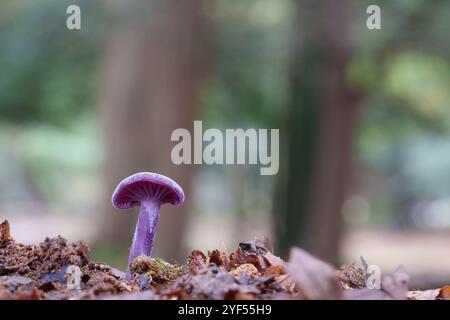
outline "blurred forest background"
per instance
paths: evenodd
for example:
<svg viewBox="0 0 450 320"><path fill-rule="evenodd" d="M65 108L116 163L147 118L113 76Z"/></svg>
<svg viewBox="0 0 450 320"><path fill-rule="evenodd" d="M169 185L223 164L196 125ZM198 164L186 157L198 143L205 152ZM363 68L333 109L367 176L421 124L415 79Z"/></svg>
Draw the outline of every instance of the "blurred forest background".
<svg viewBox="0 0 450 320"><path fill-rule="evenodd" d="M119 180L137 171L155 171L172 177L185 189L187 200L181 208L163 207L156 242L156 255L181 262L191 249L234 248L238 242L257 236L268 236L278 255L286 256L291 245L300 245L322 258L336 264L358 260L359 256L389 272L401 262L415 277L417 287L443 283L450 278L450 80L450 1L400 0L391 1L341 0L251 0L245 1L203 0L83 0L6 0L0 12L0 218L10 220L16 240L35 242L60 234L72 240L82 239L88 241L96 258L123 268L137 216L134 212L119 212L110 205L111 194ZM280 172L274 176L259 176L259 166L176 166L170 162L171 132L178 127L192 130L193 120L203 120L203 128L280 128ZM66 7L72 3L81 6L81 30L66 29ZM368 30L366 9L371 3L381 6L382 30Z"/></svg>

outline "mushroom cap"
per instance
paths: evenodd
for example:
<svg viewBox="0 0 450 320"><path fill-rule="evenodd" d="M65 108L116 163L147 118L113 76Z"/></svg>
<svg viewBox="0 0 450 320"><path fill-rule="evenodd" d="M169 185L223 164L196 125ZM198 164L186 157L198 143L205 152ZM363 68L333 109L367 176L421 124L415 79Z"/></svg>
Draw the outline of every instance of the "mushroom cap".
<svg viewBox="0 0 450 320"><path fill-rule="evenodd" d="M147 172L141 172L132 175L122 180L116 188L112 196L112 203L115 208L122 209L128 209L139 205L144 201L148 199L154 199L159 202L160 205L167 203L177 206L183 203L185 198L182 188L174 181L166 176L155 173Z"/></svg>

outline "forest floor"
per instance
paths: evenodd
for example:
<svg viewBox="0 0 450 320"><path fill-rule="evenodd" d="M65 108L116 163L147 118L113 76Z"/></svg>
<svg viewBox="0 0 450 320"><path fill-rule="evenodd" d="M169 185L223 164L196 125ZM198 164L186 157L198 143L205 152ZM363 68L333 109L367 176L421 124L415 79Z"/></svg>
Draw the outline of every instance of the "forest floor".
<svg viewBox="0 0 450 320"><path fill-rule="evenodd" d="M90 249L86 243L79 241L71 243L60 236L46 239L38 245L27 245L16 242L10 232L9 223L5 220L0 226L0 299L413 299L450 299L450 286L421 291L409 291L410 278L404 268L399 267L391 274L381 274L379 281L380 286L372 289L368 288L366 284L376 284L377 282L364 259L359 263L352 263L337 270L303 250L295 247L291 249L289 260L285 261L271 253L267 248L267 244L259 240L239 243L237 249L231 252L221 249L210 250L205 253L198 250L193 251L182 265L174 265L158 259L141 256L135 258L131 265L129 278L121 271L105 264L92 261L90 255Z"/></svg>
<svg viewBox="0 0 450 320"><path fill-rule="evenodd" d="M362 256L368 261L377 264L383 272L393 272L400 262L411 276L410 287L424 289L439 285L450 280L450 255L443 255L442 252L447 252L450 241L450 230L388 230L353 228L347 227L341 246L341 258L343 262L356 261ZM272 231L270 227L270 221L261 217L247 221L234 221L231 215L225 219L218 217L207 217L201 216L194 216L189 224L186 239L186 247L206 251L210 249L209 245L232 248L236 245L236 239L244 240L252 238L256 235L266 235L271 239ZM67 239L73 241L80 239L88 243L94 243L96 233L95 224L86 222L87 216L64 213L55 213L51 214L45 212L37 214L14 214L14 218L12 231L16 240L27 244L38 243L47 236L56 236L55 229ZM127 257L126 247L114 250L121 254L111 256L109 248L99 248L93 247L93 256L100 260L104 260L124 269ZM6 219L6 215L1 215L0 220Z"/></svg>

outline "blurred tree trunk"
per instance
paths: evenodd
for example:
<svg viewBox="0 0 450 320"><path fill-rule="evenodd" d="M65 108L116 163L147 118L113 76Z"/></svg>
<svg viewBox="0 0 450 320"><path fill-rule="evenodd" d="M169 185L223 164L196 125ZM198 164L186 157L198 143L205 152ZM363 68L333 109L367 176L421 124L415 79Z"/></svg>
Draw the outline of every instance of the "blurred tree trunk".
<svg viewBox="0 0 450 320"><path fill-rule="evenodd" d="M354 130L359 102L358 96L348 87L346 79L346 70L351 54L351 43L349 39L350 0L326 1L299 0L298 28L304 36L298 40L294 50L291 71L292 97L287 131L289 144L287 170L281 177L277 203L285 205L275 215L281 214L285 226L278 227L279 248L283 254L291 245L301 245L320 257L334 263L338 262L339 245L342 226L341 209L346 198L351 174L352 149Z"/></svg>
<svg viewBox="0 0 450 320"><path fill-rule="evenodd" d="M191 186L193 177L193 166L187 165L175 166L171 160L171 150L174 143L170 141L172 131L177 128L191 128L198 111L199 97L202 82L206 74L207 50L205 43L207 24L206 17L203 11L203 1L191 0L145 1L106 1L114 18L106 46L105 70L101 106L101 117L104 131L105 147L105 200L101 207L99 244L129 246L137 218L136 212L114 210L109 200L114 189L121 179L136 172L143 171L157 172L168 176L179 182L186 192L186 201L183 206L175 208L169 205L162 207L154 254L169 259L179 259L184 258L181 252L183 236L188 211L192 204Z"/></svg>

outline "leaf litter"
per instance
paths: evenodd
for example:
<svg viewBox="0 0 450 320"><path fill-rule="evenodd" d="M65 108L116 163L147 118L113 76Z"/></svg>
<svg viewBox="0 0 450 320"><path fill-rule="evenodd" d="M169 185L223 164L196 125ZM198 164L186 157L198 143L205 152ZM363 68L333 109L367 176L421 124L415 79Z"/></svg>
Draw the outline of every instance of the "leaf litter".
<svg viewBox="0 0 450 320"><path fill-rule="evenodd" d="M224 249L215 249L205 253L198 250L192 251L183 265L171 264L161 259L142 256L135 258L130 267L132 277L130 281L126 280L125 273L105 264L91 261L89 245L81 241L70 243L60 236L46 239L38 245L26 245L15 242L11 235L8 222L4 221L0 226L0 299L22 300L37 299L137 299L141 300L164 299L229 299L242 300L265 299L308 299L369 300L373 299L390 300L398 299L421 300L450 300L450 286L422 291L408 291L409 276L404 268L400 266L391 274L382 275L379 289L370 289L366 286L369 277L368 266L362 257L361 262L346 265L337 270L329 264L320 260L304 250L296 247L291 249L289 260L285 261L273 254L269 249L267 240L257 240L240 243L235 251L229 252ZM74 269L76 274L78 278L74 280Z"/></svg>

